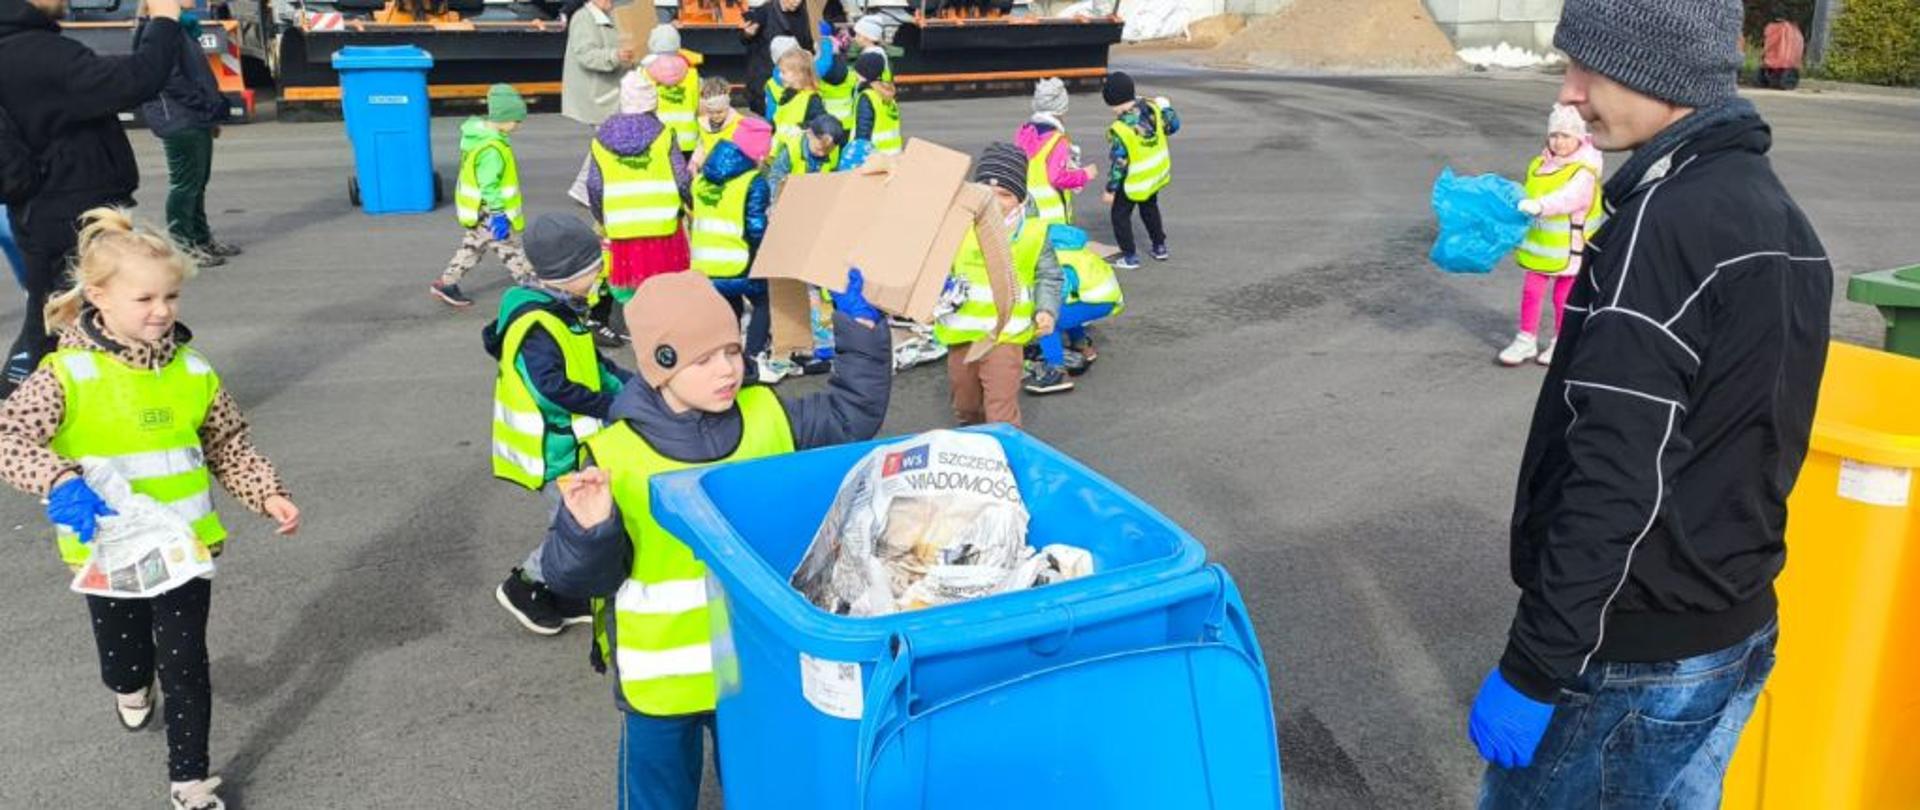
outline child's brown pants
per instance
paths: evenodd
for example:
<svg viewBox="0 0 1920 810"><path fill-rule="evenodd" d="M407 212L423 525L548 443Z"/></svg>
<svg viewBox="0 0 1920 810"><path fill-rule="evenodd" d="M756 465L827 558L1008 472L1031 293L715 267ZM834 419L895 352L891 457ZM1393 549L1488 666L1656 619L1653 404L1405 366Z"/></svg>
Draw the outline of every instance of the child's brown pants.
<svg viewBox="0 0 1920 810"><path fill-rule="evenodd" d="M1022 345L998 344L984 357L975 364L964 361L972 344L961 344L949 348L948 365L952 401L956 420L963 425L980 424L984 422L1002 422L1016 426L1021 425L1020 396L1024 355Z"/></svg>

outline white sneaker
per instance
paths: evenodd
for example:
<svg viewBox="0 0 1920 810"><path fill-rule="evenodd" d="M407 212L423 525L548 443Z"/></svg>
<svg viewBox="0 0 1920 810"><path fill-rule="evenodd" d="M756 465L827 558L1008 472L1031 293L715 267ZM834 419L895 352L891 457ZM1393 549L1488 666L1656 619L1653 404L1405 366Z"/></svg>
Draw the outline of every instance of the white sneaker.
<svg viewBox="0 0 1920 810"><path fill-rule="evenodd" d="M173 810L225 810L226 806L215 792L221 785L220 777L210 777L206 779L189 782L172 784L169 793Z"/></svg>
<svg viewBox="0 0 1920 810"><path fill-rule="evenodd" d="M145 728L153 715L155 686L150 682L145 688L134 693L126 694L115 693L116 712L123 727L129 731L139 731Z"/></svg>
<svg viewBox="0 0 1920 810"><path fill-rule="evenodd" d="M1552 362L1554 351L1557 345L1557 338L1548 341L1544 349L1542 349L1535 359L1537 363L1543 366L1550 366Z"/></svg>
<svg viewBox="0 0 1920 810"><path fill-rule="evenodd" d="M763 385L776 385L788 375L792 363L783 363L773 360L767 352L756 356L755 361L758 382Z"/></svg>
<svg viewBox="0 0 1920 810"><path fill-rule="evenodd" d="M1539 354L1539 350L1536 337L1532 334L1518 333L1510 344L1498 354L1497 361L1503 366L1514 367L1536 358Z"/></svg>

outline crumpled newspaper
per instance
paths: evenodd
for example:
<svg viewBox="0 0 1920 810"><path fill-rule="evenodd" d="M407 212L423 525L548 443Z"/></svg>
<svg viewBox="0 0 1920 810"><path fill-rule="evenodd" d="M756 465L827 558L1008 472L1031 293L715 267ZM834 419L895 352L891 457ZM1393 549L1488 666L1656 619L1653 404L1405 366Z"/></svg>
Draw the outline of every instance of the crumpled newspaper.
<svg viewBox="0 0 1920 810"><path fill-rule="evenodd" d="M790 583L817 606L840 615L874 616L953 603L1090 574L1093 568L1091 554L1069 546L1051 546L1036 553L1026 542L1029 516L998 440L983 434L939 430L874 449L846 475L840 491Z"/></svg>
<svg viewBox="0 0 1920 810"><path fill-rule="evenodd" d="M130 484L107 462L96 458L81 459L85 481L117 514L99 519L88 562L76 572L69 589L81 594L118 598L153 598L201 577L212 577L216 566L206 548L198 540L192 525L182 516L148 496L132 492Z"/></svg>

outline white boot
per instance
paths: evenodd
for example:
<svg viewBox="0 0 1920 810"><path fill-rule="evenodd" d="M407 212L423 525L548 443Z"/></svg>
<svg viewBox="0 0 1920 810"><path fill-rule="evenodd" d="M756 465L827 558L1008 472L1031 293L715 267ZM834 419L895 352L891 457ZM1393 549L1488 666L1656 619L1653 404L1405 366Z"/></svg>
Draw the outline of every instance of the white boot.
<svg viewBox="0 0 1920 810"><path fill-rule="evenodd" d="M150 720L154 709L154 701L155 687L151 683L140 691L128 694L115 694L116 711L123 727L130 731L139 731L145 728Z"/></svg>
<svg viewBox="0 0 1920 810"><path fill-rule="evenodd" d="M1550 366L1552 362L1554 351L1557 345L1557 336L1553 339L1548 341L1544 349L1535 357L1537 363L1543 366Z"/></svg>
<svg viewBox="0 0 1920 810"><path fill-rule="evenodd" d="M1539 354L1538 343L1535 335L1526 333L1518 333L1512 342L1498 354L1497 361L1503 366L1514 367L1536 358Z"/></svg>
<svg viewBox="0 0 1920 810"><path fill-rule="evenodd" d="M221 779L216 776L205 779L189 782L171 784L169 793L173 810L225 810L226 806L215 791L221 786Z"/></svg>

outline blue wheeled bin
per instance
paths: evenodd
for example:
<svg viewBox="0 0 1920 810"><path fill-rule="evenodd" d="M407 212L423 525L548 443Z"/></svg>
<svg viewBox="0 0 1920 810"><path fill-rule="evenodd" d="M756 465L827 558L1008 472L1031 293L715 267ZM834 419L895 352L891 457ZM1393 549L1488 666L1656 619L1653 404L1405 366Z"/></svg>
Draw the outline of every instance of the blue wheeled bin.
<svg viewBox="0 0 1920 810"><path fill-rule="evenodd" d="M349 179L349 198L369 214L422 213L432 211L439 203L439 181L433 170L427 74L434 61L430 53L413 46L346 46L335 52L331 60L341 79L343 116L354 154L355 172Z"/></svg>
<svg viewBox="0 0 1920 810"><path fill-rule="evenodd" d="M1031 515L1029 544L1066 543L1092 552L1097 573L1085 578L943 607L870 618L840 617L810 605L788 582L849 470L881 440L657 476L650 485L654 517L701 556L722 594L714 618L720 758L729 810L856 809L987 810L1090 808L1105 810L1272 810L1283 802L1269 678L1247 614L1233 582L1192 537L1143 502L1068 457L1012 427L975 428L1001 441Z"/></svg>

